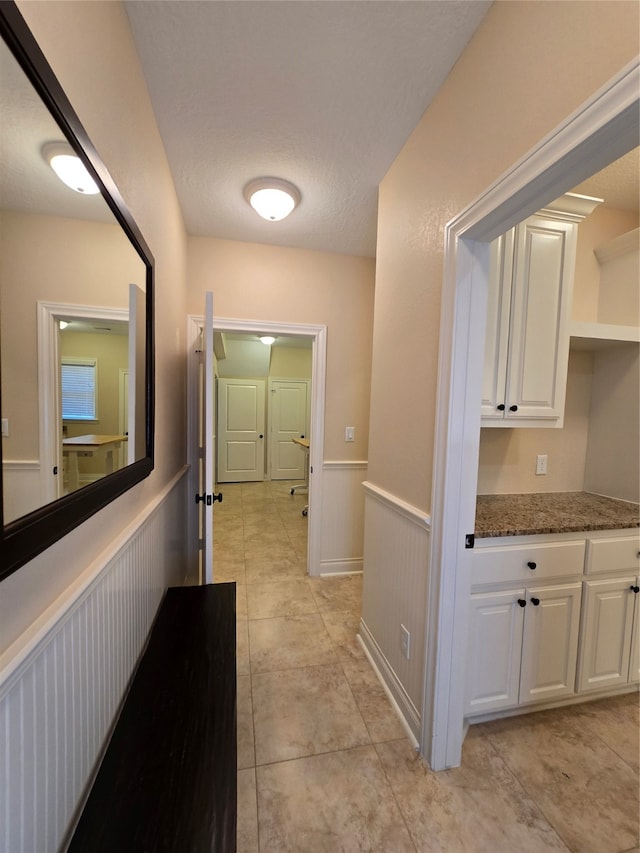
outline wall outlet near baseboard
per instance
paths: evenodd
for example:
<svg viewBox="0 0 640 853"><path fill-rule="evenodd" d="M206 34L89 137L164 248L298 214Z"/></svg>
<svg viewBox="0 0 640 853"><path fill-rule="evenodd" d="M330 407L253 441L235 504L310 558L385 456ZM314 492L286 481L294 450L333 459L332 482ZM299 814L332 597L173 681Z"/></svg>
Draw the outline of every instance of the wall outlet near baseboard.
<svg viewBox="0 0 640 853"><path fill-rule="evenodd" d="M536 475L547 475L547 454L539 454L536 458Z"/></svg>

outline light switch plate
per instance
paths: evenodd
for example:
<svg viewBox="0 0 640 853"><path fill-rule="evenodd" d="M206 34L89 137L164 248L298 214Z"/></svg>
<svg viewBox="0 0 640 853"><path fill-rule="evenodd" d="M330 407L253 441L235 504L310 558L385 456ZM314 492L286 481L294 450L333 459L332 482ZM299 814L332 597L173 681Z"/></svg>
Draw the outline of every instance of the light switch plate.
<svg viewBox="0 0 640 853"><path fill-rule="evenodd" d="M1 418L1 437L9 437L9 423L8 418Z"/></svg>
<svg viewBox="0 0 640 853"><path fill-rule="evenodd" d="M345 427L345 442L353 442L355 439L355 427L351 427L347 426L349 427Z"/></svg>

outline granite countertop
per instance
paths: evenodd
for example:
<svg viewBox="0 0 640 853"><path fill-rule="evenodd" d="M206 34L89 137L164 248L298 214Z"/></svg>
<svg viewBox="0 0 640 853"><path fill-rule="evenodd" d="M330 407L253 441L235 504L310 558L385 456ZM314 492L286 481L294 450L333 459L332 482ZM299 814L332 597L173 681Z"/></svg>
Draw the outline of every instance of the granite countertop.
<svg viewBox="0 0 640 853"><path fill-rule="evenodd" d="M510 494L506 495L479 495L477 499L475 533L477 538L619 529L640 527L640 505L585 492L564 492L559 493Z"/></svg>

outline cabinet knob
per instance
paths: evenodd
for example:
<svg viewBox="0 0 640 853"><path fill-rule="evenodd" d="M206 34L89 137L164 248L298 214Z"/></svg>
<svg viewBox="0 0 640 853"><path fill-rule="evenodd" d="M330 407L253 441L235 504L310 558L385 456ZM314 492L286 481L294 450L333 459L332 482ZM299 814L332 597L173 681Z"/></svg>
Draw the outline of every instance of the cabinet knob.
<svg viewBox="0 0 640 853"><path fill-rule="evenodd" d="M534 570L538 567L537 566L536 562L531 561L527 562L528 569Z"/></svg>
<svg viewBox="0 0 640 853"><path fill-rule="evenodd" d="M525 607L526 605L526 600L524 599L517 599L517 602L520 607Z"/></svg>
<svg viewBox="0 0 640 853"><path fill-rule="evenodd" d="M631 585L630 588L630 590L634 592L636 595L639 591L640 593L640 586L635 585Z"/></svg>
<svg viewBox="0 0 640 853"><path fill-rule="evenodd" d="M505 404L501 404L497 405L497 410L502 411L504 411L506 407L505 408Z"/></svg>
<svg viewBox="0 0 640 853"><path fill-rule="evenodd" d="M531 597L531 602L534 606L538 606L540 603L540 599L535 597Z"/></svg>
<svg viewBox="0 0 640 853"><path fill-rule="evenodd" d="M514 404L509 407L510 412L514 412L518 411L518 406Z"/></svg>

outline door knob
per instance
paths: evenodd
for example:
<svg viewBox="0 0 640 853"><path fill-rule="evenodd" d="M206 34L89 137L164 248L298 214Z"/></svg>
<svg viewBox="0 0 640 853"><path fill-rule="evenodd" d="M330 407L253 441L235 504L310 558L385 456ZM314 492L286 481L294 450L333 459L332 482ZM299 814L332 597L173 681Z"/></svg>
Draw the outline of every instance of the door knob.
<svg viewBox="0 0 640 853"><path fill-rule="evenodd" d="M517 602L519 606L524 608L526 605L526 600L524 599L517 599Z"/></svg>
<svg viewBox="0 0 640 853"><path fill-rule="evenodd" d="M631 585L630 588L630 590L634 592L636 595L639 591L640 593L640 587L636 585Z"/></svg>
<svg viewBox="0 0 640 853"><path fill-rule="evenodd" d="M263 433L262 435L261 433L259 436L260 439L263 439L264 437Z"/></svg>
<svg viewBox="0 0 640 853"><path fill-rule="evenodd" d="M497 406L497 410L502 411L506 410L505 409L505 404L498 404Z"/></svg>
<svg viewBox="0 0 640 853"><path fill-rule="evenodd" d="M528 569L534 570L537 568L537 564L535 563L536 562L531 561L527 562Z"/></svg>
<svg viewBox="0 0 640 853"><path fill-rule="evenodd" d="M532 596L531 601L534 606L538 606L540 603L540 599Z"/></svg>
<svg viewBox="0 0 640 853"><path fill-rule="evenodd" d="M518 410L518 406L514 404L509 407L509 409L511 412L515 412Z"/></svg>

